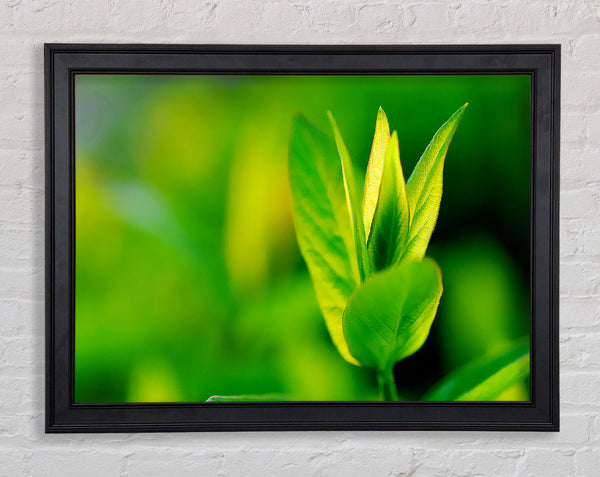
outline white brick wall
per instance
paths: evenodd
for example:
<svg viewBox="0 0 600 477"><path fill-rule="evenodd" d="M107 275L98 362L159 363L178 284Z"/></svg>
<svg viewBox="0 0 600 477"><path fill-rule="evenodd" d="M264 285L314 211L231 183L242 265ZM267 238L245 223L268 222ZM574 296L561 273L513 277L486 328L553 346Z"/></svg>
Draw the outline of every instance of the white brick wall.
<svg viewBox="0 0 600 477"><path fill-rule="evenodd" d="M0 476L121 476L350 475L413 476L528 475L535 476L600 475L600 192L600 2L596 0L550 1L497 0L409 1L359 0L180 0L176 1L117 0L1 0L0 13ZM43 42L306 43L350 44L355 43L561 43L563 47L561 182L561 432L557 434L530 433L398 432L351 432L77 435L44 435L43 430Z"/></svg>

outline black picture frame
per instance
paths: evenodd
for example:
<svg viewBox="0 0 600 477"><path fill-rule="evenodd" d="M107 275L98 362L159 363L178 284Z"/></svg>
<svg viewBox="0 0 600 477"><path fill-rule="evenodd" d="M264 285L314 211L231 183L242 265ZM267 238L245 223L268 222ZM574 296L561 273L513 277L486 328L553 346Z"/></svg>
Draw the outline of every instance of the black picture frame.
<svg viewBox="0 0 600 477"><path fill-rule="evenodd" d="M45 44L46 286L46 433L86 432L243 431L272 430L458 430L559 431L558 304L559 124L560 114L560 45L400 46L300 46ZM228 403L74 404L74 257L75 241L74 216L74 77L76 73L234 74L526 74L531 76L532 92L531 215L531 400L527 402L312 402Z"/></svg>

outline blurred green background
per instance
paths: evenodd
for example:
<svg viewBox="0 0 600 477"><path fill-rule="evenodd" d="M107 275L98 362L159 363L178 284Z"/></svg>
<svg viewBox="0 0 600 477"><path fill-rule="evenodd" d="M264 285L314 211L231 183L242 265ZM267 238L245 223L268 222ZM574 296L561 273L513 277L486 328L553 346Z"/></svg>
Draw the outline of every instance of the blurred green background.
<svg viewBox="0 0 600 477"><path fill-rule="evenodd" d="M467 100L470 104L448 152L439 220L428 251L442 266L444 291L431 334L421 350L395 367L400 396L416 400L442 376L480 355L499 349L529 332L530 81L529 76L199 76L177 75L76 75L76 287L75 402L203 401L213 395L278 393L295 400L377 400L375 373L344 362L329 339L305 264L298 249L293 228L287 169L287 149L292 119L299 111L331 137L326 111L332 110L358 170L365 172L378 108L381 104L399 138L404 175L408 176L438 127ZM529 399L528 385L525 381L504 394L503 399Z"/></svg>

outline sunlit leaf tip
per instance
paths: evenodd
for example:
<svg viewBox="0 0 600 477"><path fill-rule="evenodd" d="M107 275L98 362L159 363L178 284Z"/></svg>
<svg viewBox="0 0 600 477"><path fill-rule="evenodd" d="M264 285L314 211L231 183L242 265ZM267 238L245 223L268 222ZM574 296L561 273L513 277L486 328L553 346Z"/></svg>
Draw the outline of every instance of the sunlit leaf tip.
<svg viewBox="0 0 600 477"><path fill-rule="evenodd" d="M426 148L407 182L407 192L410 209L411 223L409 235L403 257L418 260L424 256L438 217L442 194L443 172L445 158L450 144L468 103L465 103L439 128Z"/></svg>
<svg viewBox="0 0 600 477"><path fill-rule="evenodd" d="M384 156L388 146L390 137L390 131L388 119L382 107L380 105L377 115L373 140L365 178L363 199L362 204L363 218L365 230L365 235L368 240L375 210L376 209L383 172L383 168Z"/></svg>

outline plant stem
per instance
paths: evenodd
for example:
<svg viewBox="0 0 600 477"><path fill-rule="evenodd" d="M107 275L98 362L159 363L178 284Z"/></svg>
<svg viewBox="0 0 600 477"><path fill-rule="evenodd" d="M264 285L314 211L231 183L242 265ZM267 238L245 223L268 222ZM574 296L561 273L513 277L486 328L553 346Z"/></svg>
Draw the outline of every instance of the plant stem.
<svg viewBox="0 0 600 477"><path fill-rule="evenodd" d="M393 372L393 367L388 368L390 369L384 370L377 370L377 376L379 391L380 399L383 401L396 401L399 399L398 396L395 380Z"/></svg>

